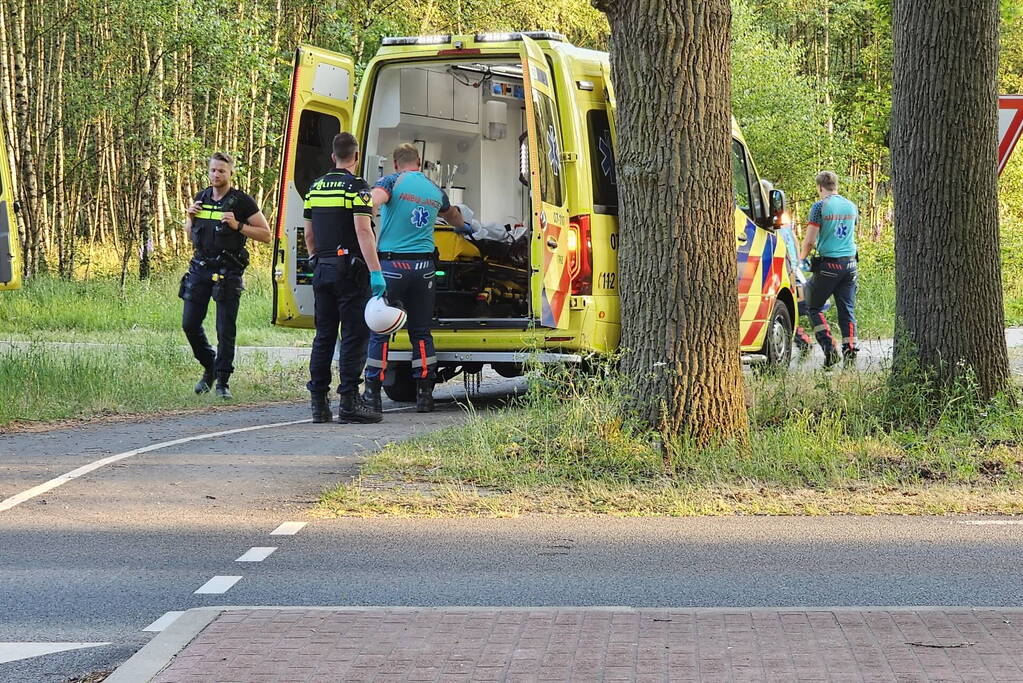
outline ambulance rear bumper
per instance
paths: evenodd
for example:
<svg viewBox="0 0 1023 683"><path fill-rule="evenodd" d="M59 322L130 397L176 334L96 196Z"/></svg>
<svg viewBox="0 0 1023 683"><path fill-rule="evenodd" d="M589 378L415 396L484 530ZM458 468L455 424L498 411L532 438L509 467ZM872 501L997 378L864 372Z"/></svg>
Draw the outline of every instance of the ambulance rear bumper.
<svg viewBox="0 0 1023 683"><path fill-rule="evenodd" d="M522 363L533 362L546 364L551 363L562 363L567 364L578 363L582 362L582 355L574 354L543 352L494 352L472 351L437 351L435 355L439 364L466 363ZM412 361L412 351L400 351L390 350L388 354L388 361Z"/></svg>

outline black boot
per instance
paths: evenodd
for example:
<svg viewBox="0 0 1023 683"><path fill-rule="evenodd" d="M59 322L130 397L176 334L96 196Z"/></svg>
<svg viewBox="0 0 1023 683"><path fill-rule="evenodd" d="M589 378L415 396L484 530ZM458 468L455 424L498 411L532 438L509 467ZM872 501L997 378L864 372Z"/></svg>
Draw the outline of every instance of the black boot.
<svg viewBox="0 0 1023 683"><path fill-rule="evenodd" d="M825 349L824 354L825 354L824 369L828 369L838 364L841 358L837 350L836 351L833 347Z"/></svg>
<svg viewBox="0 0 1023 683"><path fill-rule="evenodd" d="M382 413L374 411L361 400L357 391L353 391L341 394L338 418L338 423L358 423L362 424L369 423L379 423L382 419Z"/></svg>
<svg viewBox="0 0 1023 683"><path fill-rule="evenodd" d="M217 377L215 392L217 397L224 400L228 400L232 399L232 395L228 385L230 375L222 374Z"/></svg>
<svg viewBox="0 0 1023 683"><path fill-rule="evenodd" d="M421 413L433 412L434 408L434 399L432 394L434 382L428 379L420 379L416 381L417 388L416 407L416 412Z"/></svg>
<svg viewBox="0 0 1023 683"><path fill-rule="evenodd" d="M367 380L363 396L363 400L368 407L373 411L381 414L382 412L381 382L371 380Z"/></svg>
<svg viewBox="0 0 1023 683"><path fill-rule="evenodd" d="M317 393L311 393L311 401L312 423L325 423L332 422L332 413L330 403L326 392L321 392Z"/></svg>
<svg viewBox="0 0 1023 683"><path fill-rule="evenodd" d="M205 369L201 379L196 383L194 390L196 394L201 394L208 393L212 388L214 381L214 371L211 369Z"/></svg>

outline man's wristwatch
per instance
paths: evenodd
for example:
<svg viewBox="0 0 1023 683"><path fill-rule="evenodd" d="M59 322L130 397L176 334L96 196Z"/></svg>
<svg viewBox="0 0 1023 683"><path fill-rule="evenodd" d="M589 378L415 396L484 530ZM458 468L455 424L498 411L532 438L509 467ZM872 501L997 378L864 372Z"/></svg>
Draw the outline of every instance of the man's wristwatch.
<svg viewBox="0 0 1023 683"><path fill-rule="evenodd" d="M241 232L243 227L247 225L247 221L243 219L238 221L238 226L235 231Z"/></svg>

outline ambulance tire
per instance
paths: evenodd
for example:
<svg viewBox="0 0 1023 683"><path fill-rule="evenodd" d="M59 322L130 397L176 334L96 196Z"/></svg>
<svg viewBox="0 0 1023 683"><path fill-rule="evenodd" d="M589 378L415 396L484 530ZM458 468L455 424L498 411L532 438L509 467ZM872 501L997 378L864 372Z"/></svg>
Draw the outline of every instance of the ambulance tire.
<svg viewBox="0 0 1023 683"><path fill-rule="evenodd" d="M388 365L387 372L394 372L393 378L393 382L386 382L383 386L384 391L389 399L396 402L411 403L416 402L416 385L411 376L411 363L395 362Z"/></svg>
<svg viewBox="0 0 1023 683"><path fill-rule="evenodd" d="M777 300L774 305L771 317L768 322L768 326L764 344L759 353L767 358L766 362L762 366L764 370L779 371L787 369L791 361L792 355L793 325L789 309L783 301Z"/></svg>

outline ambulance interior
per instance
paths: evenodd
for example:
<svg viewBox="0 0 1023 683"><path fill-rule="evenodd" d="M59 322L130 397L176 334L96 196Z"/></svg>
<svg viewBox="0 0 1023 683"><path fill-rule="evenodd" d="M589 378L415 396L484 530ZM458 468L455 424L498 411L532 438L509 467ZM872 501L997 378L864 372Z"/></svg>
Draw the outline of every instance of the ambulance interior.
<svg viewBox="0 0 1023 683"><path fill-rule="evenodd" d="M519 157L525 130L524 91L520 63L446 63L439 64L393 65L382 69L376 81L364 146L364 176L370 184L393 171L392 151L403 142L418 146L425 174L446 192L452 204L467 205L473 214L473 234L465 239L439 218L434 229L438 255L436 317L440 325L458 325L473 321L496 325L499 320L522 321L529 317L530 243L529 239L530 189L519 180L524 160Z"/></svg>

